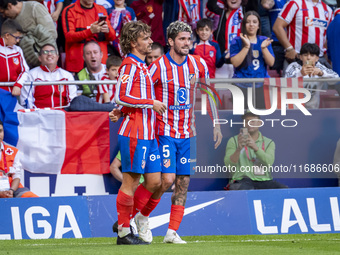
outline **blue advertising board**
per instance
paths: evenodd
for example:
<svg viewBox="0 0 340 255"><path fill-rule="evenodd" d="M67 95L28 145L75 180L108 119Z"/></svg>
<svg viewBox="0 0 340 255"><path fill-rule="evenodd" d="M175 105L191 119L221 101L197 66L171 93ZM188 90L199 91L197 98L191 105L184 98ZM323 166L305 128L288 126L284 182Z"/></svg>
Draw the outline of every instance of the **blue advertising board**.
<svg viewBox="0 0 340 255"><path fill-rule="evenodd" d="M183 220L178 232L181 236L204 235L243 235L319 233L340 233L340 210L339 206L340 194L340 188L306 188L298 189L231 191L190 192L189 191ZM0 199L0 219L9 219L0 223L0 239L36 239L59 238L110 237L116 236L112 231L112 224L117 220L116 205L116 195L107 195L105 196L90 196L8 199ZM168 228L171 204L171 193L165 193L160 202L149 218L151 228L154 236L164 236Z"/></svg>

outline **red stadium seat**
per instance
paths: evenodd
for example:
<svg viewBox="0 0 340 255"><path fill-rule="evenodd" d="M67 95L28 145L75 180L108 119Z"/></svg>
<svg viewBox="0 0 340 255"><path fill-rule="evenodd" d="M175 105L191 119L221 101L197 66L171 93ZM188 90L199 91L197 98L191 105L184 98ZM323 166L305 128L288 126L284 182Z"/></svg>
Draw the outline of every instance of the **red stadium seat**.
<svg viewBox="0 0 340 255"><path fill-rule="evenodd" d="M336 90L328 90L325 92L321 92L320 95L320 104L319 108L340 108L340 98Z"/></svg>

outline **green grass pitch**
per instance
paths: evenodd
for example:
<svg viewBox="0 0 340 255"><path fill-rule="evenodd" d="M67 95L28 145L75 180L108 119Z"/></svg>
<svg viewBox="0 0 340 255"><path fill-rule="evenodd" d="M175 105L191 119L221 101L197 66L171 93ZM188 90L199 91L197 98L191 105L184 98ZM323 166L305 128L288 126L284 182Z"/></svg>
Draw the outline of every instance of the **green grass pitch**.
<svg viewBox="0 0 340 255"><path fill-rule="evenodd" d="M149 255L151 254L164 255L168 254L175 255L187 255L210 254L216 255L225 254L229 255L234 254L240 255L241 254L253 255L258 254L264 255L268 254L273 255L283 254L287 255L296 254L318 254L322 255L331 254L340 254L340 234L301 234L297 235L256 235L242 236L196 236L182 237L188 244L162 244L163 237L154 237L154 241L151 245L135 246L116 246L116 238L94 238L72 239L25 240L4 240L0 241L0 254L27 255L47 254L51 255L56 254L70 255L77 254L101 255L106 254L122 254L126 255L143 254Z"/></svg>

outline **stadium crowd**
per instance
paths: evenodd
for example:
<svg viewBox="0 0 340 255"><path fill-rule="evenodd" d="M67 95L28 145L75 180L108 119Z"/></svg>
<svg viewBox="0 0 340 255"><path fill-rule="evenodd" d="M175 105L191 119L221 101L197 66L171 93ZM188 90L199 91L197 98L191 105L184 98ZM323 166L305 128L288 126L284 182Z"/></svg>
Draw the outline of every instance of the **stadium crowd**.
<svg viewBox="0 0 340 255"><path fill-rule="evenodd" d="M57 69L63 68L78 80L109 80L106 62L109 57L125 59L119 41L122 26L130 21L141 20L151 27L152 34L151 38L160 51L153 57L147 57L148 64L168 50L165 35L166 26L176 19L188 23L194 31L190 53L201 56L208 65L210 78L230 78L309 77L316 78L320 77L337 78L340 71L339 50L336 46L336 36L339 32L339 1L303 0L260 0L256 1L238 0L207 0L203 1L191 0L182 1L146 0L126 1L122 0L106 1L83 0L71 1L56 0L34 1L0 0L2 36L1 46L2 62L11 57L11 63L3 66L8 71L1 74L0 82L15 81L14 87L2 88L12 92L14 96L20 96L20 103L27 107L58 107L61 103L48 99L62 95L63 106L68 105L75 96L70 88L65 88L62 93L58 93L58 88L50 89L45 88L43 94L34 89L21 90L23 83L27 81L47 81L70 80L69 78L52 75L48 78L43 72L52 73L56 71L42 68L41 76L32 74L35 67L47 65L42 60L43 56L57 59ZM115 85L85 85L77 87L77 95L84 95L100 103L114 102ZM311 108L327 107L320 103L320 89L335 89L339 95L340 89L339 85L313 83L304 85L313 91L312 103L306 105ZM265 108L263 89L263 84L256 84L256 108ZM301 52L301 47L307 43L311 44L314 52ZM56 50L47 52L40 50L47 45L52 45ZM244 92L251 84L238 84ZM333 90L325 95L335 95ZM227 102L222 108L228 109ZM86 47L92 41L96 43ZM330 106L339 106L337 102Z"/></svg>

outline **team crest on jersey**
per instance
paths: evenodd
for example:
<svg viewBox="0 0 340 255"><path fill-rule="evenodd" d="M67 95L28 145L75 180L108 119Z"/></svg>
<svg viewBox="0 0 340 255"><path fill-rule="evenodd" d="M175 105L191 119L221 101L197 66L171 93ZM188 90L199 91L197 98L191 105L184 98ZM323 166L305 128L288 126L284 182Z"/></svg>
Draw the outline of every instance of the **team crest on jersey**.
<svg viewBox="0 0 340 255"><path fill-rule="evenodd" d="M149 13L153 13L153 6L151 5L147 5L146 8Z"/></svg>
<svg viewBox="0 0 340 255"><path fill-rule="evenodd" d="M210 57L214 57L214 51L209 51L209 55Z"/></svg>
<svg viewBox="0 0 340 255"><path fill-rule="evenodd" d="M127 83L129 80L130 76L126 74L123 74L120 79L122 83Z"/></svg>
<svg viewBox="0 0 340 255"><path fill-rule="evenodd" d="M164 159L163 162L163 166L166 168L170 167L171 162L170 159Z"/></svg>
<svg viewBox="0 0 340 255"><path fill-rule="evenodd" d="M143 170L145 168L146 162L145 160L142 160L141 167Z"/></svg>
<svg viewBox="0 0 340 255"><path fill-rule="evenodd" d="M17 58L13 58L13 63L16 65L20 64L19 63L19 59Z"/></svg>
<svg viewBox="0 0 340 255"><path fill-rule="evenodd" d="M7 156L8 155L12 155L14 152L15 151L10 148L7 148L5 152Z"/></svg>
<svg viewBox="0 0 340 255"><path fill-rule="evenodd" d="M254 58L258 58L259 56L259 51L257 50L253 50L252 53Z"/></svg>

